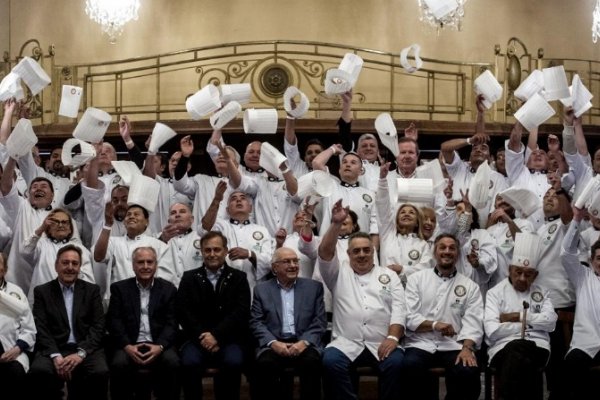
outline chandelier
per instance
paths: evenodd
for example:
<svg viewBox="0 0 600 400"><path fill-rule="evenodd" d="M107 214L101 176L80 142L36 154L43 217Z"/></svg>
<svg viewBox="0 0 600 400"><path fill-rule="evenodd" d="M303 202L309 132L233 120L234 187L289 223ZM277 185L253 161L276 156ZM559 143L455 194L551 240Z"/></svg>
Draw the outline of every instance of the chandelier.
<svg viewBox="0 0 600 400"><path fill-rule="evenodd" d="M439 31L440 29L449 28L456 30L461 30L462 19L464 16L464 5L468 0L417 0L420 11L420 21L424 22L435 28Z"/></svg>
<svg viewBox="0 0 600 400"><path fill-rule="evenodd" d="M596 5L593 12L592 36L593 43L597 43L598 39L600 36L600 0L597 0Z"/></svg>
<svg viewBox="0 0 600 400"><path fill-rule="evenodd" d="M117 37L121 35L125 24L132 20L138 20L138 10L140 6L140 0L86 0L85 12L91 19L101 25L102 31L108 35L110 43L115 44Z"/></svg>

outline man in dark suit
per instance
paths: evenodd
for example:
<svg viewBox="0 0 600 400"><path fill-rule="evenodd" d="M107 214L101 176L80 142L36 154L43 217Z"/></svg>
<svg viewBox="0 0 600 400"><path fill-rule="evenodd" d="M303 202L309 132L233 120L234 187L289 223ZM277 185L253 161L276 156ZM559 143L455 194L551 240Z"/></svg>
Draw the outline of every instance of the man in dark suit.
<svg viewBox="0 0 600 400"><path fill-rule="evenodd" d="M176 287L168 281L155 277L157 266L157 255L154 247L138 247L132 253L132 263L135 277L111 284L111 295L107 318L107 326L113 350L111 365L111 400L134 398L134 393L138 393L145 388L136 386L136 372L140 369L149 369L151 373L151 383L157 399L179 399L176 376L179 365L179 359L173 345L178 327L175 314Z"/></svg>
<svg viewBox="0 0 600 400"><path fill-rule="evenodd" d="M321 283L310 279L298 278L299 266L299 258L293 249L283 247L276 250L273 256L272 268L275 278L257 285L254 290L250 325L253 333L258 342L257 360L253 382L256 386L256 394L259 399L284 399L281 375L285 368L293 367L300 376L300 399L305 400L318 400L321 396L320 374L321 368L322 337L325 332L327 324L323 298L324 289Z"/></svg>
<svg viewBox="0 0 600 400"><path fill-rule="evenodd" d="M30 370L31 384L34 399L62 399L63 381L67 382L69 399L107 399L108 369L102 345L105 326L105 318L98 286L78 279L81 265L81 249L71 244L58 249L55 267L58 277L54 280L34 288L34 303L33 314L37 329L36 354Z"/></svg>
<svg viewBox="0 0 600 400"><path fill-rule="evenodd" d="M248 336L248 325L250 310L250 290L245 273L230 267L225 263L227 252L227 239L219 232L209 232L202 237L200 245L204 262L202 267L184 272L177 294L177 307L178 319L183 329L186 341L180 351L183 376L183 387L186 400L197 400L202 398L202 371L209 367L219 367L219 372L215 378L215 399L220 400L239 399L241 374L243 361L244 344Z"/></svg>

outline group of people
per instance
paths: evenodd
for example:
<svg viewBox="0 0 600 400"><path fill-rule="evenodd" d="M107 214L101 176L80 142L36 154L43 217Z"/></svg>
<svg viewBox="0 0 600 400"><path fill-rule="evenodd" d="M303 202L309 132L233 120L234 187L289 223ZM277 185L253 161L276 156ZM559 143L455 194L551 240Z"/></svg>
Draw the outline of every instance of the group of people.
<svg viewBox="0 0 600 400"><path fill-rule="evenodd" d="M496 376L497 389L502 399L533 399L542 389L539 378L545 372L552 399L589 398L593 366L600 366L600 217L574 203L600 168L600 152L589 155L580 119L567 108L563 114L562 150L558 136L548 136L547 151L539 148L537 130L530 130L526 145L522 144L523 128L517 121L505 145L493 154L486 134L482 101L479 97L476 134L448 140L441 145L439 162L446 177L426 203L403 202L399 180L430 178L419 165L419 136L412 123L399 139L394 169L373 133L352 140L352 91L342 95L339 142L327 147L318 139L309 140L301 157L293 116L286 117L283 151L287 159L271 171L261 165L261 142L250 142L242 157L215 129L206 146L217 174L189 174L194 158L194 144L190 135L179 139L180 149L168 157L143 152L132 140L132 125L124 116L118 126L130 158L144 175L158 181L159 189L154 209L147 209L114 169L115 148L108 142L94 144L96 156L75 172L62 164L60 147L42 164L36 149L21 158L8 154L5 144L19 106L14 100L5 101L0 136L0 219L0 247L0 381L8 398L62 398L65 382L69 398L107 398L128 399L151 390L158 399L202 399L202 376L212 374L216 399L239 399L242 374L249 380L252 399L280 399L290 395L292 376L299 376L301 399L358 399L358 367L369 366L378 376L379 399L435 399L430 368L444 368L447 399L479 399L481 373L488 365ZM303 176L317 173L331 177L330 195L301 197ZM472 181L485 186L485 198L469 199ZM470 146L469 160L460 160L459 151Z"/></svg>

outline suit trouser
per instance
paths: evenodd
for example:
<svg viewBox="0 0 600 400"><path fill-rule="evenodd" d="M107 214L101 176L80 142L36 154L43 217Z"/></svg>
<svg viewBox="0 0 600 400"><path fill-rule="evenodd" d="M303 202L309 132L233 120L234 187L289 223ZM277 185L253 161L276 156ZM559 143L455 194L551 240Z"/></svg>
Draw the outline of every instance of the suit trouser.
<svg viewBox="0 0 600 400"><path fill-rule="evenodd" d="M284 357L277 354L272 350L268 349L262 352L257 358L253 377L252 384L256 385L256 391L257 399L265 400L290 398L286 393L287 389L294 389L284 387L285 379L284 380L285 368L293 368L295 373L299 375L300 383L300 400L319 400L321 397L321 357L318 351L314 347L309 347L296 357Z"/></svg>
<svg viewBox="0 0 600 400"><path fill-rule="evenodd" d="M68 396L68 400L76 400L80 399L85 400L106 400L107 394L109 372L105 357L103 350L97 350L86 357L73 371L71 380L67 382ZM60 400L63 396L62 389L65 382L57 373L52 359L48 356L37 354L34 359L28 375L30 380L30 386L33 396L30 398L37 399L56 399ZM69 354L65 353L63 357Z"/></svg>
<svg viewBox="0 0 600 400"><path fill-rule="evenodd" d="M26 373L21 363L17 361L12 361L10 362L0 362L0 393L2 393L2 397L8 399L18 399L23 397L23 390L26 386Z"/></svg>
<svg viewBox="0 0 600 400"><path fill-rule="evenodd" d="M242 347L238 344L233 343L222 346L217 352L213 353L208 352L198 344L191 342L187 342L182 348L180 352L183 380L183 387L184 395L186 400L201 400L203 395L202 378L203 371L207 368L218 368L219 372L214 379L215 400L239 400L240 394L241 375L243 364L243 354Z"/></svg>
<svg viewBox="0 0 600 400"><path fill-rule="evenodd" d="M179 368L179 358L173 348L169 348L162 352L152 363L145 365L136 364L131 357L122 349L116 351L113 355L110 368L111 370L110 378L111 400L127 400L135 398L134 394L141 389L137 384L147 384L147 382L140 383L137 378L140 370L145 369L150 371L150 384L158 400L179 400L179 387L177 383L177 375Z"/></svg>
<svg viewBox="0 0 600 400"><path fill-rule="evenodd" d="M595 399L598 397L597 384L598 377L591 374L590 368L600 366L600 352L596 353L593 358L583 351L579 349L575 348L568 353L564 361L564 367L565 375L560 379L564 379L564 385L566 394L564 399L575 400Z"/></svg>

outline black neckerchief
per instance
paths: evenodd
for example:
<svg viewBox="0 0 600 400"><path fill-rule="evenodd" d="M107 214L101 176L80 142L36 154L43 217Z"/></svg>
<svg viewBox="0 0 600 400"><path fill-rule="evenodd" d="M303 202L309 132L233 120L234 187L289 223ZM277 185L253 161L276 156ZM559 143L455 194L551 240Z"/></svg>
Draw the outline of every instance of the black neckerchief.
<svg viewBox="0 0 600 400"><path fill-rule="evenodd" d="M52 242L56 244L67 244L70 240L70 238L61 239L61 240L53 238L48 236L48 239Z"/></svg>
<svg viewBox="0 0 600 400"><path fill-rule="evenodd" d="M276 177L273 177L269 176L267 177L268 181L273 182L282 182L283 180Z"/></svg>
<svg viewBox="0 0 600 400"><path fill-rule="evenodd" d="M33 205L31 205L34 210L40 210L51 211L53 206L49 205L44 208L40 208Z"/></svg>
<svg viewBox="0 0 600 400"><path fill-rule="evenodd" d="M557 216L553 216L545 218L546 222L551 222L556 220L561 217L559 216L561 215L555 215Z"/></svg>
<svg viewBox="0 0 600 400"><path fill-rule="evenodd" d="M343 181L341 181L341 185L344 187L359 187L359 183L357 180L357 182L353 184Z"/></svg>
<svg viewBox="0 0 600 400"><path fill-rule="evenodd" d="M433 270L434 270L434 272L438 277L445 278L452 278L457 275L457 270L455 269L451 274L447 276L443 276L438 269L436 265Z"/></svg>
<svg viewBox="0 0 600 400"><path fill-rule="evenodd" d="M531 174L533 174L537 172L539 172L541 174L547 174L547 170L546 169L538 170L532 169L530 168L529 170Z"/></svg>
<svg viewBox="0 0 600 400"><path fill-rule="evenodd" d="M246 171L253 173L263 173L264 171L264 169L263 168L259 168L255 171L254 171L247 167L245 167Z"/></svg>
<svg viewBox="0 0 600 400"><path fill-rule="evenodd" d="M101 171L98 172L98 176L101 177L105 175L109 175L116 172L116 170L114 169L110 169L105 173L104 173Z"/></svg>
<svg viewBox="0 0 600 400"><path fill-rule="evenodd" d="M230 218L230 223L236 225L249 225L250 223L250 221L249 220L239 221L232 218Z"/></svg>

